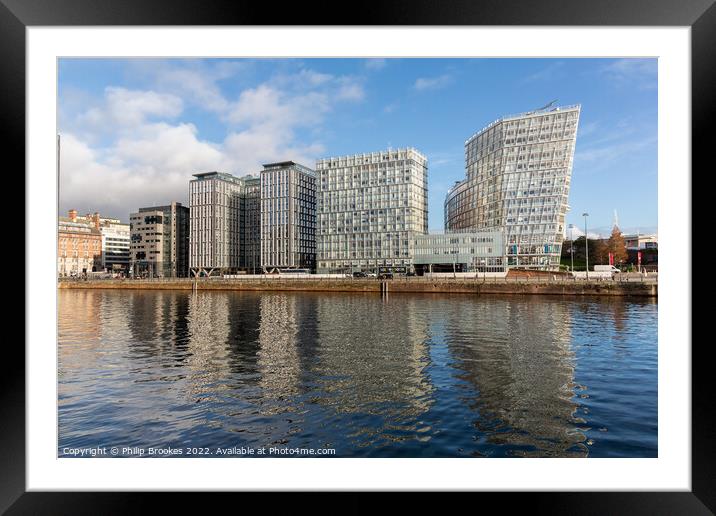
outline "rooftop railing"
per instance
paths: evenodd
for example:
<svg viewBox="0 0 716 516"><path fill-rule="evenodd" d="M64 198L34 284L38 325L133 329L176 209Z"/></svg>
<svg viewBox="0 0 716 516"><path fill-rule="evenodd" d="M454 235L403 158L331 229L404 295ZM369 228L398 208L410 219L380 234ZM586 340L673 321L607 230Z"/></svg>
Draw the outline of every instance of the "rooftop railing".
<svg viewBox="0 0 716 516"><path fill-rule="evenodd" d="M480 135L497 124L509 120L525 117L531 115L555 112L560 111L568 111L576 109L581 109L581 104L552 107L547 109L541 109L503 116L487 125L467 139L464 144L466 144L473 140Z"/></svg>

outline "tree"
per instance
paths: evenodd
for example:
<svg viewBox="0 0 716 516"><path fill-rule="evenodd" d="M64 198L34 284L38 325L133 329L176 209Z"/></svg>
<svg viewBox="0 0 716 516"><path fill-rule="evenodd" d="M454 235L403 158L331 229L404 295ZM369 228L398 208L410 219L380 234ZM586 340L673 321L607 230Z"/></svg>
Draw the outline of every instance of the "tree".
<svg viewBox="0 0 716 516"><path fill-rule="evenodd" d="M590 238L588 241L590 270L594 264L607 263L608 257L607 244L600 239L596 239ZM584 270L586 265L585 238L583 235L574 240L574 264L575 270ZM561 263L565 265L571 265L571 244L573 243L566 239L562 247Z"/></svg>
<svg viewBox="0 0 716 516"><path fill-rule="evenodd" d="M627 261L628 257L625 241L619 228L615 225L612 231L611 235L607 241L606 245L608 252L614 256L614 263L623 263Z"/></svg>
<svg viewBox="0 0 716 516"><path fill-rule="evenodd" d="M604 264L608 263L608 253L610 252L606 241L600 238L593 241L594 252L593 250L594 261L591 263L600 264Z"/></svg>

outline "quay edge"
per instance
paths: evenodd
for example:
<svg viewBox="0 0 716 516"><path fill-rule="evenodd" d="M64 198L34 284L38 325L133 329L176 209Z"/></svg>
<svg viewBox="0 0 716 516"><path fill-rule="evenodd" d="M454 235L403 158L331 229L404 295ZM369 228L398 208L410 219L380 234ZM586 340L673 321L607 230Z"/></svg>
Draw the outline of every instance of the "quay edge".
<svg viewBox="0 0 716 516"><path fill-rule="evenodd" d="M410 281L392 280L385 281L369 280L276 280L239 280L217 279L195 281L188 279L168 280L62 280L58 282L58 289L116 289L139 290L212 290L253 291L308 291L402 293L442 293L552 295L575 296L585 295L658 297L658 286L656 282L627 282L579 281L575 282L561 281L514 281L502 282L444 279Z"/></svg>

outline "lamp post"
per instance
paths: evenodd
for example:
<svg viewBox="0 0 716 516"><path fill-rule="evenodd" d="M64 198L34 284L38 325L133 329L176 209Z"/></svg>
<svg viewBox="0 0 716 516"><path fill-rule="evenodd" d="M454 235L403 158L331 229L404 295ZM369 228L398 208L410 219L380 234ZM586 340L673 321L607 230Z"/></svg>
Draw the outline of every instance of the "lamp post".
<svg viewBox="0 0 716 516"><path fill-rule="evenodd" d="M574 272L574 265L573 260L574 256L573 239L573 232L574 226L573 224L569 224L570 234L570 243L571 263L571 272Z"/></svg>
<svg viewBox="0 0 716 516"><path fill-rule="evenodd" d="M590 215L586 212L581 215L585 218L585 244L586 266L586 278L588 281L588 269L589 263L588 258L589 260L588 253L588 243L587 222L587 217Z"/></svg>

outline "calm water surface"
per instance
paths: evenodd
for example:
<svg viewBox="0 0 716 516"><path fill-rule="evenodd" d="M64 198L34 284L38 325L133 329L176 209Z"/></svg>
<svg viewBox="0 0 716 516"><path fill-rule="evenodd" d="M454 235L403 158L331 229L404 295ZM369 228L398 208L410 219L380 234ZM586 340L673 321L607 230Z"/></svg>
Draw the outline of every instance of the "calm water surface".
<svg viewBox="0 0 716 516"><path fill-rule="evenodd" d="M602 457L657 457L657 300L534 296L398 295L323 293L59 290L59 456L67 447L207 447L212 455L217 447L333 448L337 457L511 457L515 456Z"/></svg>

